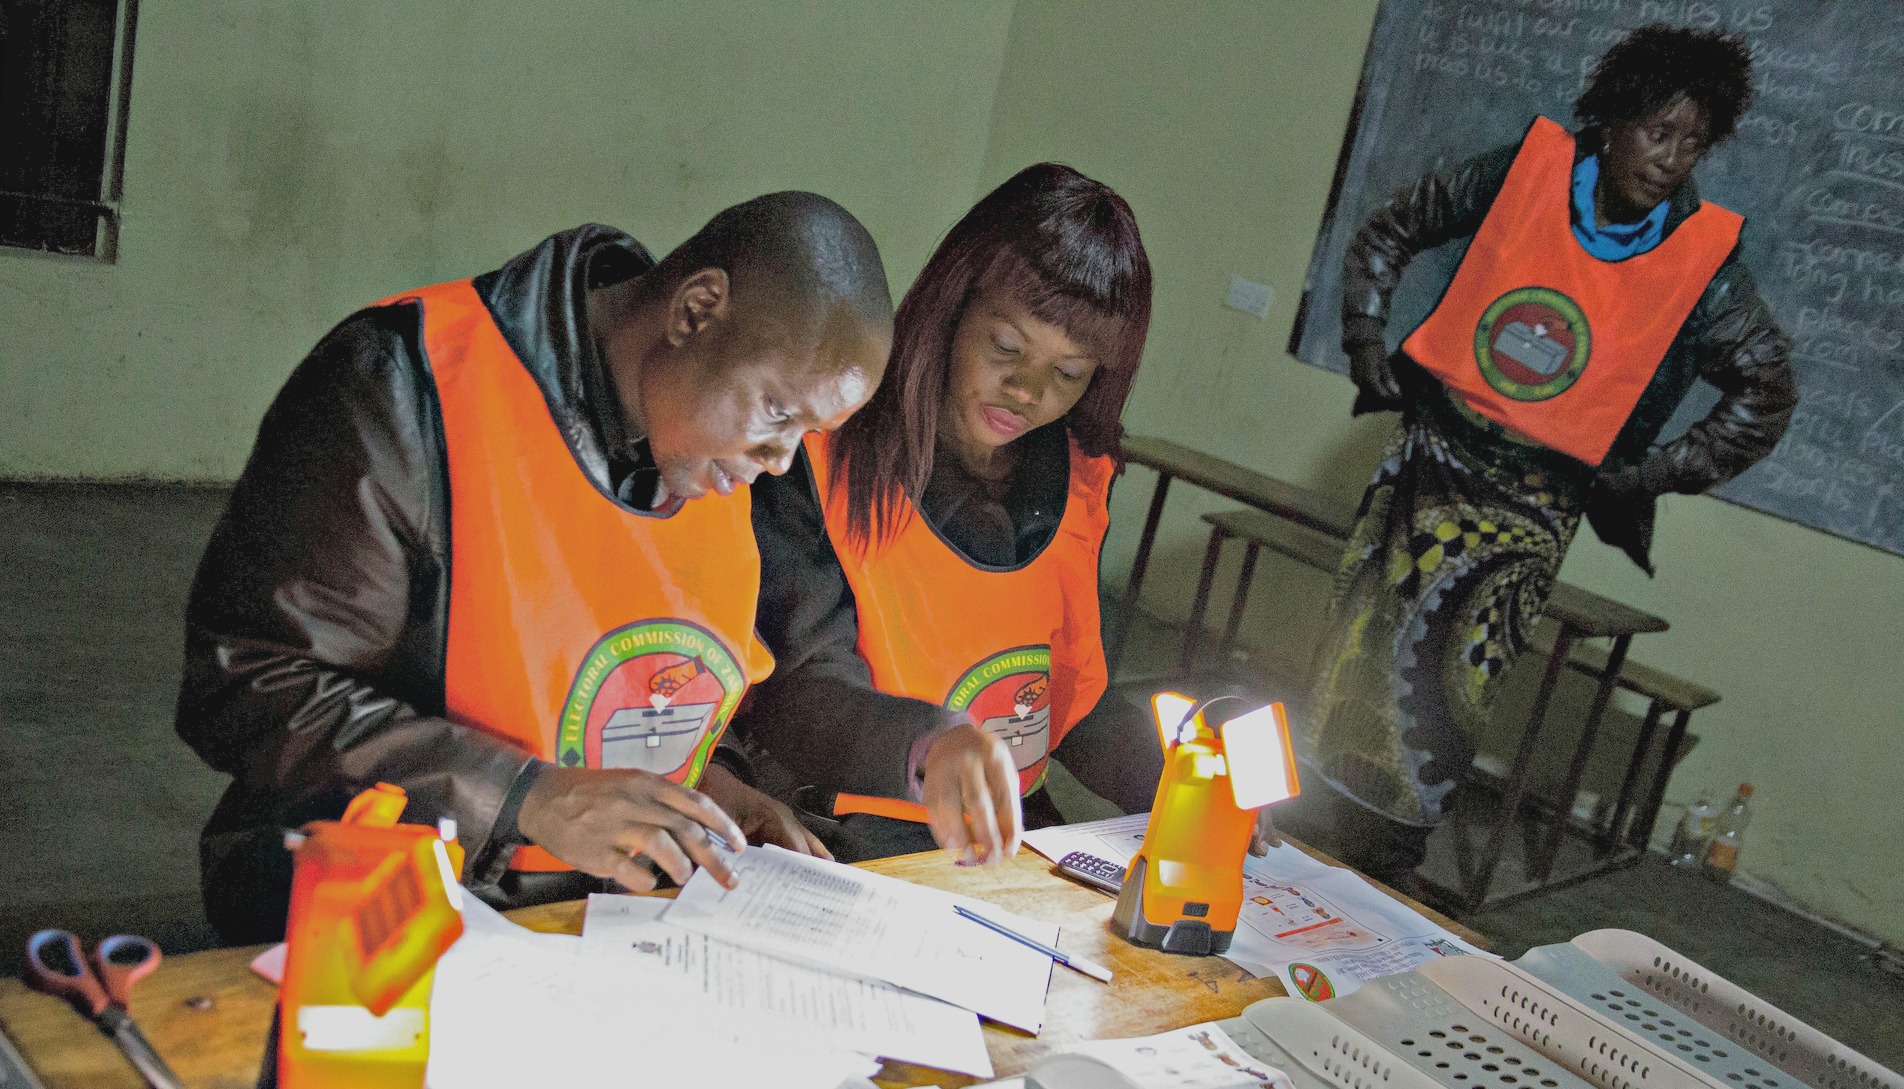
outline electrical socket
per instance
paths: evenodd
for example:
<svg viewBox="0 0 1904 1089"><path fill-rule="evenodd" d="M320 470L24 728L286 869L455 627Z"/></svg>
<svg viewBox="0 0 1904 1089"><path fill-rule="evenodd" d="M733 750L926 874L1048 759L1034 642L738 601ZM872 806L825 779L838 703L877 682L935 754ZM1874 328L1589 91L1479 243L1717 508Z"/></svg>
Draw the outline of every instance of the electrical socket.
<svg viewBox="0 0 1904 1089"><path fill-rule="evenodd" d="M1252 315L1261 320L1267 319L1274 292L1269 285L1251 280L1232 274L1225 303L1227 307Z"/></svg>

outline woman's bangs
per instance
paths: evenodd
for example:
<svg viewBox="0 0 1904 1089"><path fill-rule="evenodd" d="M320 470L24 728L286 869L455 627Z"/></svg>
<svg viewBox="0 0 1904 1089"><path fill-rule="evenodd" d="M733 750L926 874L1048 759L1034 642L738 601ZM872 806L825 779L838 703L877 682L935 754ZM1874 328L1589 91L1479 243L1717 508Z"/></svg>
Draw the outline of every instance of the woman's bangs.
<svg viewBox="0 0 1904 1089"><path fill-rule="evenodd" d="M1125 347L1129 339L1131 320L1115 312L1092 286L1057 284L1008 246L980 280L979 292L993 292L1012 299L1041 321L1061 328L1067 336L1086 349L1101 367L1116 370L1130 365Z"/></svg>

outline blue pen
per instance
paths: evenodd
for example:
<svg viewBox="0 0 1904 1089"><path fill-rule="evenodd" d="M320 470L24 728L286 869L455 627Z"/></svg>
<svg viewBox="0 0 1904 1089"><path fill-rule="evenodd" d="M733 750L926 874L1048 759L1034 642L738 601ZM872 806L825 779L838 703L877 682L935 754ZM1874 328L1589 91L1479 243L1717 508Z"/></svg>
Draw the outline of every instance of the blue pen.
<svg viewBox="0 0 1904 1089"><path fill-rule="evenodd" d="M1112 974L1109 969L1085 958L1074 956L1020 933L968 909L962 905L955 905L955 911L963 917L1048 956L1054 961L1106 984L1112 980Z"/></svg>

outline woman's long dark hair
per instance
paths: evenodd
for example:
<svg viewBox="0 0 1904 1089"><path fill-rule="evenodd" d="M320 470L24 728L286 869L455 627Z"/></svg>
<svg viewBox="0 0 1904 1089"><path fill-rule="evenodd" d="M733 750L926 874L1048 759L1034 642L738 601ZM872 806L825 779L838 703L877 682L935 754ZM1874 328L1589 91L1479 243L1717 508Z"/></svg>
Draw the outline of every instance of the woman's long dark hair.
<svg viewBox="0 0 1904 1089"><path fill-rule="evenodd" d="M846 490L849 540L856 545L890 538L900 527L903 495L922 496L931 473L955 330L969 305L984 292L997 290L1079 343L1099 364L1085 393L1063 420L1085 454L1116 456L1122 433L1120 418L1141 357L1150 315L1151 272L1132 211L1112 189L1066 166L1044 162L1024 169L982 199L945 236L896 311L893 349L885 378L871 401L832 437L829 488Z"/></svg>

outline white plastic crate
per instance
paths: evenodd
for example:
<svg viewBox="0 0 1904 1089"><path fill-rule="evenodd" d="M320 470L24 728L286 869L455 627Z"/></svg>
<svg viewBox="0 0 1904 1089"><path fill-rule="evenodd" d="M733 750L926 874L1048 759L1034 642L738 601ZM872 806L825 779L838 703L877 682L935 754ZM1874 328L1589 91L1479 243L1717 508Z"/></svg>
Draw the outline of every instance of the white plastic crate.
<svg viewBox="0 0 1904 1089"><path fill-rule="evenodd" d="M1244 1050L1286 1072L1299 1089L1442 1089L1441 1085L1357 1029L1334 1017L1327 1008L1298 997L1264 999L1249 1006L1241 1016L1220 1023L1225 1030Z"/></svg>
<svg viewBox="0 0 1904 1089"><path fill-rule="evenodd" d="M1534 1049L1598 1089L1739 1089L1651 1042L1636 1028L1630 1029L1600 1015L1597 1011L1503 961L1474 957L1454 957L1426 964L1417 970L1447 990L1467 1009L1492 1021Z"/></svg>
<svg viewBox="0 0 1904 1089"><path fill-rule="evenodd" d="M1531 1040L1463 1004L1454 994L1419 969L1407 973L1371 980L1351 994L1327 1000L1321 1007L1446 1089L1595 1089L1594 1084L1570 1072L1564 1064L1537 1049L1542 1033L1534 1032ZM1439 963L1468 962L1496 964L1489 958L1458 956Z"/></svg>
<svg viewBox="0 0 1904 1089"><path fill-rule="evenodd" d="M1790 1089L1795 1083L1819 1089L1904 1089L1903 1077L1651 938L1628 930L1606 929L1586 933L1563 945L1536 947L1516 962L1516 966L1581 1001L1592 1004L1607 1018L1634 1024L1680 1055L1719 1071L1720 1080L1734 1089Z"/></svg>

